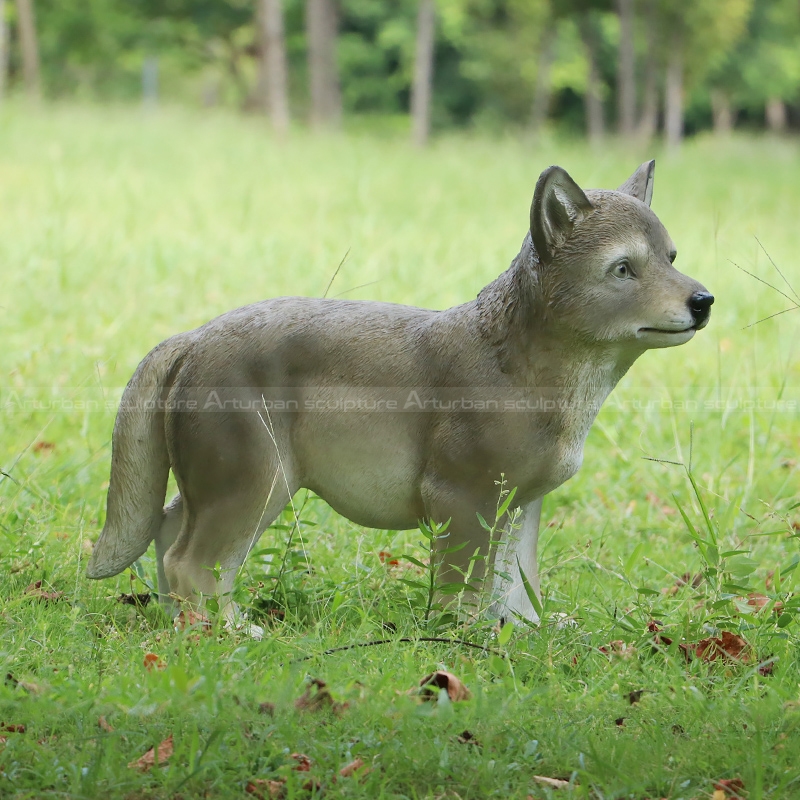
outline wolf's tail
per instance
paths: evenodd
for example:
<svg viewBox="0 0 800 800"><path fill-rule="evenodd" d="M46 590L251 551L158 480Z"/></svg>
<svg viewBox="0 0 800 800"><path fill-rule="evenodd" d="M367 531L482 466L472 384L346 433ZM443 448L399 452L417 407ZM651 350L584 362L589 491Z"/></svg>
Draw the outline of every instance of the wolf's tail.
<svg viewBox="0 0 800 800"><path fill-rule="evenodd" d="M153 349L139 366L125 389L115 423L112 442L112 459L105 525L92 553L87 570L88 578L100 579L116 575L129 566L144 553L158 531L163 519L163 508L170 465L164 427L164 403L185 349L182 337L174 337Z"/></svg>

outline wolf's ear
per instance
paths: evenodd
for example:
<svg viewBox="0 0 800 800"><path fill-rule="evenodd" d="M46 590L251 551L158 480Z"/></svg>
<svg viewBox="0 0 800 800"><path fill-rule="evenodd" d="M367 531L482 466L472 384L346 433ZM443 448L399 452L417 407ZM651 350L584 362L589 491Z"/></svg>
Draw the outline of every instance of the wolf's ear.
<svg viewBox="0 0 800 800"><path fill-rule="evenodd" d="M575 223L592 210L593 206L584 193L565 170L557 166L551 166L542 172L536 185L530 213L530 230L536 250L542 263L549 263L552 259L556 249L568 238Z"/></svg>
<svg viewBox="0 0 800 800"><path fill-rule="evenodd" d="M655 164L655 160L651 160L642 164L617 190L617 191L634 197L649 206L651 205L653 190Z"/></svg>

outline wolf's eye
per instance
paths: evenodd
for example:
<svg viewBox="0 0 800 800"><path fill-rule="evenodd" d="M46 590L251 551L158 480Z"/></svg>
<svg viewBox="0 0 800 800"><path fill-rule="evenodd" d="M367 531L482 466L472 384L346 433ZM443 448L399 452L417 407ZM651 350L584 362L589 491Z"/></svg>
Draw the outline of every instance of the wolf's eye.
<svg viewBox="0 0 800 800"><path fill-rule="evenodd" d="M613 272L616 277L620 279L625 279L630 278L632 274L630 266L627 261L623 261L618 264L614 267Z"/></svg>

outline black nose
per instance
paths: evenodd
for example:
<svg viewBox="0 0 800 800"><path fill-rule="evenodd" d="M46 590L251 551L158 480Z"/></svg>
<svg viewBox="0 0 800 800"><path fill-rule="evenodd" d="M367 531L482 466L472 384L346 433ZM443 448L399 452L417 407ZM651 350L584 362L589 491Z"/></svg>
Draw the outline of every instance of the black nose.
<svg viewBox="0 0 800 800"><path fill-rule="evenodd" d="M707 322L710 312L710 307L714 302L714 296L706 291L701 291L693 294L689 300L689 306L696 325Z"/></svg>

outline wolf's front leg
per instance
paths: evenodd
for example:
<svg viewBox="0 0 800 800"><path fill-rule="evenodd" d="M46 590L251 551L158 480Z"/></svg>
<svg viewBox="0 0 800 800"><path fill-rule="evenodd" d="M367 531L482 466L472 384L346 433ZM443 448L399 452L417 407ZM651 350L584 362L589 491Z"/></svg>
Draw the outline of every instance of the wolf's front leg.
<svg viewBox="0 0 800 800"><path fill-rule="evenodd" d="M539 617L530 601L521 575L520 567L536 595L540 599L540 591L537 560L537 549L542 497L522 507L519 527L505 536L503 541L499 544L494 564L494 575L492 591L493 604L490 611L508 622L518 615L533 622L539 622Z"/></svg>

